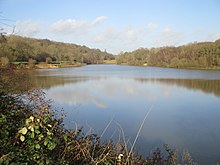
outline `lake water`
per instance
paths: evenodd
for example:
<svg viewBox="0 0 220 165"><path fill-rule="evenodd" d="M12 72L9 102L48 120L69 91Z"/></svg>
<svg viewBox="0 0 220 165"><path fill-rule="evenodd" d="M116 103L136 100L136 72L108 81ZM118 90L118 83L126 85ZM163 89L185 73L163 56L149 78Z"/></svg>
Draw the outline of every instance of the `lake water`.
<svg viewBox="0 0 220 165"><path fill-rule="evenodd" d="M169 144L171 148L177 148L180 153L184 150L189 150L195 160L202 164L208 164L220 162L220 71L191 70L149 67L142 67L111 65L89 65L85 67L61 69L48 69L36 70L32 81L33 85L44 89L48 97L54 100L54 105L63 108L67 115L64 122L66 127L72 129L83 126L85 132L91 131L100 135L103 135L103 139L117 139L122 138L121 129L122 127L126 139L133 143L134 139L141 124L146 114L149 113L136 143L135 150L144 155L148 155L150 151L158 147L162 148L163 144Z"/></svg>

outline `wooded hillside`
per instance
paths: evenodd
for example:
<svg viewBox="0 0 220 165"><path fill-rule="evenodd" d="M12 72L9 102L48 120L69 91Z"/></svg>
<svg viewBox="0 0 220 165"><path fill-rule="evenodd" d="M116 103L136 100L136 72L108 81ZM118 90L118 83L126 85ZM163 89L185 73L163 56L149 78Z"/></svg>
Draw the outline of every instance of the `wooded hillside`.
<svg viewBox="0 0 220 165"><path fill-rule="evenodd" d="M47 39L39 39L27 38L19 36L12 35L8 36L0 36L0 53L1 63L14 62L25 62L34 63L45 62L50 63L71 62L71 64L77 63L94 64L99 64L104 62L104 60L111 60L115 58L112 54L102 51L98 49L92 49L87 47L74 44L51 41ZM157 66L163 67L186 68L220 68L220 39L213 42L203 42L197 43L197 42L177 47L165 47L146 49L148 48L142 48L135 50L131 52L127 52L119 54L116 58L118 64L138 65Z"/></svg>
<svg viewBox="0 0 220 165"><path fill-rule="evenodd" d="M130 52L120 53L122 54L118 55L116 59L118 64L127 63L125 64L132 65L138 65L159 66L164 67L187 68L211 68L220 67L220 39L213 42L208 42L192 43L190 44L177 47L164 47L148 49L143 48Z"/></svg>
<svg viewBox="0 0 220 165"><path fill-rule="evenodd" d="M10 36L1 36L0 41L0 57L4 59L5 58L11 62L28 62L31 58L35 62L52 62L69 61L73 62L90 64L103 63L103 59L104 60L114 59L114 57L111 53L104 52L98 49L92 49L85 46L81 46L79 45L59 42L51 41L47 39L39 39L27 38L19 36L12 35Z"/></svg>

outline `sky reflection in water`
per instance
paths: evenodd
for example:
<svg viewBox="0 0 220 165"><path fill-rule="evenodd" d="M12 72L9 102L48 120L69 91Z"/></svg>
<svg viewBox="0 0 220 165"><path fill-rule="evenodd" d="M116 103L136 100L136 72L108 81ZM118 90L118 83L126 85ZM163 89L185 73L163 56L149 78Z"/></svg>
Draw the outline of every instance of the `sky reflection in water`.
<svg viewBox="0 0 220 165"><path fill-rule="evenodd" d="M155 68L155 72L151 70L151 77L144 75L150 70L142 67L133 67L122 68L122 73L118 70L118 66L104 66L92 66L74 69L64 70L48 71L47 75L40 75L43 76L68 77L68 83L58 84L46 89L47 96L55 101L56 106L63 107L67 114L65 121L66 127L75 129L75 123L83 126L86 131L91 129L100 135L110 121L113 120L103 138L109 138L118 139L120 134L120 128L115 122L119 123L124 130L126 138L132 142L145 115L152 105L153 107L146 121L140 135L135 149L142 153L147 153L156 147L160 147L166 143L181 150L188 149L198 161L207 163L220 161L220 131L219 127L220 123L220 111L219 74L220 72L195 71L185 70L165 69L165 73L161 74L162 79L157 72L159 68ZM70 76L74 80L78 80L71 83ZM188 73L190 79L186 79ZM171 76L168 78L169 72Z"/></svg>

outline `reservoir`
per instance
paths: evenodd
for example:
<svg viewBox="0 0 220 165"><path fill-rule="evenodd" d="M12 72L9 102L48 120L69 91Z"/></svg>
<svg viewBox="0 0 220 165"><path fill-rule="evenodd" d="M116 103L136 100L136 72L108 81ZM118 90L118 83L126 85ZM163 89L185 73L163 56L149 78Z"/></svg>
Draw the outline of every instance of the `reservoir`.
<svg viewBox="0 0 220 165"><path fill-rule="evenodd" d="M73 129L83 128L84 133L95 133L102 137L103 141L110 139L117 140L122 138L123 133L126 140L132 144L142 123L145 116L147 116L135 145L135 150L144 156L149 154L152 150L158 147L162 149L164 144L168 144L172 148L176 148L179 154L186 150L190 152L194 160L202 164L208 164L220 162L220 71L208 70L199 70L179 69L152 67L121 66L119 65L89 65L76 68L48 69L44 69L31 71L31 76L30 81L36 88L41 88L45 91L47 98L52 99L55 107L63 108L66 115L64 122L66 128Z"/></svg>

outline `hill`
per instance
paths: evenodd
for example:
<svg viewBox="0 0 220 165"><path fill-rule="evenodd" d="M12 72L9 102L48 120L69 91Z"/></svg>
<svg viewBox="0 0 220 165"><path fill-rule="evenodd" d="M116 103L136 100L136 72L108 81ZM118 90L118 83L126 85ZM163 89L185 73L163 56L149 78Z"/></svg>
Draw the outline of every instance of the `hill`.
<svg viewBox="0 0 220 165"><path fill-rule="evenodd" d="M122 64L125 63L129 65L139 65L158 66L163 67L186 68L220 68L220 39L213 42L206 42L192 43L190 44L177 47L164 47L148 49L146 48L141 48L134 51L130 52L121 53L121 54L117 56L116 60L118 64Z"/></svg>
<svg viewBox="0 0 220 165"><path fill-rule="evenodd" d="M72 64L73 63L79 63L92 64L103 63L104 60L114 59L114 57L111 53L104 52L98 49L92 49L87 47L74 44L66 43L51 41L47 39L39 39L29 38L13 35L8 36L1 36L0 41L0 57L2 62L6 61L13 62L26 62L31 61L35 63L43 62L52 63L58 63L67 61Z"/></svg>

